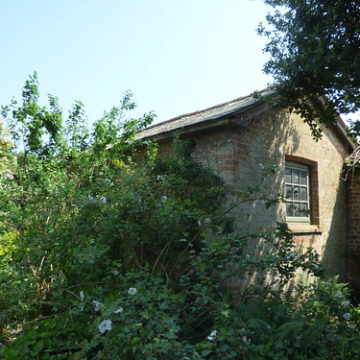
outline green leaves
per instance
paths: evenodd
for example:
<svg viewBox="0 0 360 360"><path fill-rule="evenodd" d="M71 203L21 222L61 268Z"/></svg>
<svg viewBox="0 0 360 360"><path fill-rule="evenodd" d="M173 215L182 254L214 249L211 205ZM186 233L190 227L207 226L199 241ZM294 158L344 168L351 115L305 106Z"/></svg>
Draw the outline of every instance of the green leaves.
<svg viewBox="0 0 360 360"><path fill-rule="evenodd" d="M151 359L237 360L242 358L259 359L308 359L355 358L359 355L352 339L358 334L358 312L349 305L345 286L335 281L292 289L292 282L299 268L310 273L316 272L319 264L317 255L310 249L303 253L295 251L292 235L284 223L266 232L240 233L232 231L229 210L222 201L229 194L221 180L210 171L194 161L191 142L175 142L169 156L157 157L157 145L135 141L133 136L151 121L152 114L145 115L139 120L127 118L125 112L133 107L130 94L126 93L121 103L97 122L92 132L87 128L83 103L76 101L65 124L56 97L49 96L49 108L39 107L36 78L31 78L26 85L24 105L11 104L15 112L10 119L14 137L25 142L24 152L19 148L13 151L11 142L3 140L0 147L2 160L0 191L0 322L5 339L13 327L19 329L16 339L0 349L0 357L7 359L122 359L126 360ZM255 185L232 194L240 202L255 199L269 199L266 205L271 206L279 197L272 194L259 193L262 187ZM262 166L265 172L274 173L276 168Z"/></svg>
<svg viewBox="0 0 360 360"><path fill-rule="evenodd" d="M265 73L273 75L275 81L274 88L276 92L274 103L282 107L290 107L303 116L305 120L309 125L315 138L319 138L321 133L317 125L318 120L326 125L331 125L335 123L337 113L346 113L360 110L360 90L359 37L360 5L355 1L336 0L331 2L327 1L296 1L290 0L282 1L264 0L276 10L265 18L270 26L267 30L261 23L258 29L259 34L267 37L270 41L264 49L272 57L264 66ZM318 100L326 95L327 101Z"/></svg>

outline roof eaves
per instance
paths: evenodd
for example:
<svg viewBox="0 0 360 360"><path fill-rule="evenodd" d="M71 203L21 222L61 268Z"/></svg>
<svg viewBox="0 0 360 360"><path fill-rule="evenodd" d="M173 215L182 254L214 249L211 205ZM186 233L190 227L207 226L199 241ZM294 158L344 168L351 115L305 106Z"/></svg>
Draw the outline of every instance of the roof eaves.
<svg viewBox="0 0 360 360"><path fill-rule="evenodd" d="M235 122L228 118L226 118L246 111L261 102L261 99L251 95L248 96L243 97L224 103L213 106L209 108L180 116L174 118L154 125L147 128L138 133L136 137L143 140L151 138L156 140L163 139L170 137L172 133L179 131L188 133L195 131L204 130L216 127L228 125ZM268 96L272 94L272 90L267 89L260 92L261 96ZM239 102L239 104L232 107L232 104L236 103ZM215 111L219 108L219 112Z"/></svg>
<svg viewBox="0 0 360 360"><path fill-rule="evenodd" d="M353 151L358 148L359 145L349 136L348 131L348 127L340 116L338 116L337 119L337 121L335 125L336 128L341 135L346 141L349 145L350 147Z"/></svg>

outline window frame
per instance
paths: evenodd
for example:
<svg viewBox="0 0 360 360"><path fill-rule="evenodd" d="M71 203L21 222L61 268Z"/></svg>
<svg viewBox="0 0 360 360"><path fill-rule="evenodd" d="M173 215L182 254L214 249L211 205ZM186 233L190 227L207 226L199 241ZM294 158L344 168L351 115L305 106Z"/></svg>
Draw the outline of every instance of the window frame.
<svg viewBox="0 0 360 360"><path fill-rule="evenodd" d="M284 171L284 182L283 189L285 189L285 166L287 162L297 163L296 164L308 166L309 172L309 184L310 214L310 221L304 222L293 221L294 218L290 217L285 220L291 224L307 224L314 225L320 228L320 221L319 198L319 180L318 165L317 161L295 155L291 155L285 154ZM284 213L286 217L286 209L284 209ZM285 201L284 203L285 207L286 205Z"/></svg>
<svg viewBox="0 0 360 360"><path fill-rule="evenodd" d="M311 202L310 179L310 170L309 166L297 162L291 161L286 161L285 164L284 189L285 199L286 209L285 207L286 217L286 222L306 223L310 224L311 218ZM287 204L292 203L306 204L308 215L306 216L287 216ZM300 178L298 183L292 181L288 182L286 180L286 169L296 170L300 171L306 174L305 177L305 183L301 184ZM287 200L287 193L286 186L291 186L293 187L298 186L299 188L298 199L293 199ZM306 200L301 200L301 188L306 188Z"/></svg>

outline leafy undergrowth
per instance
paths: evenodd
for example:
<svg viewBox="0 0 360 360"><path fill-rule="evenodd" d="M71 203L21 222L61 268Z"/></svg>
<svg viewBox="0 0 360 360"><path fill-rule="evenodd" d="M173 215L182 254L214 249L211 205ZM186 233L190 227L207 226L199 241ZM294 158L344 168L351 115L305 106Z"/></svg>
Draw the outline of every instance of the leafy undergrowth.
<svg viewBox="0 0 360 360"><path fill-rule="evenodd" d="M350 304L346 287L335 279L321 280L318 256L310 249L304 252L297 251L291 234L283 223L268 232L246 234L233 231L224 198L241 204L242 197L249 202L249 194L245 191L237 199L219 178L193 160L191 143L176 144L167 158L158 158L155 145L134 140L135 133L150 123L151 115L138 120L124 120L124 112L134 107L127 93L119 107L114 108L95 124L92 132L86 129L82 104L77 101L65 124L55 97L50 97L50 109L38 106L37 78L33 77L25 84L22 104L13 103L3 114L8 116L13 144L2 132L1 155L0 272L0 321L3 346L0 350L0 357L4 359L119 359L126 360L178 359L187 360L252 359L294 360L317 359L360 359L359 338L360 310ZM312 284L293 285L298 268L313 278ZM19 328L16 338L5 342Z"/></svg>

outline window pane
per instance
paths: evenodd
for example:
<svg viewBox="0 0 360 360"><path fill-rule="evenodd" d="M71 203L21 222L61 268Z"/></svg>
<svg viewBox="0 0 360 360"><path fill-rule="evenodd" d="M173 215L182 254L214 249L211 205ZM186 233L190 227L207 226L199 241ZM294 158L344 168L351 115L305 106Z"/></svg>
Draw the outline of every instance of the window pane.
<svg viewBox="0 0 360 360"><path fill-rule="evenodd" d="M301 203L300 209L301 213L301 216L306 217L309 215L308 206L308 204L306 203Z"/></svg>
<svg viewBox="0 0 360 360"><path fill-rule="evenodd" d="M285 181L286 183L290 183L292 182L291 179L291 170L290 168L286 168L285 171Z"/></svg>
<svg viewBox="0 0 360 360"><path fill-rule="evenodd" d="M303 185L307 185L307 173L304 171L300 171L300 184Z"/></svg>
<svg viewBox="0 0 360 360"><path fill-rule="evenodd" d="M300 187L298 186L294 186L293 195L293 199L296 200L300 200Z"/></svg>
<svg viewBox="0 0 360 360"><path fill-rule="evenodd" d="M290 185L286 185L285 190L285 198L290 200L291 198L292 200L292 186Z"/></svg>
<svg viewBox="0 0 360 360"><path fill-rule="evenodd" d="M299 184L299 170L293 169L292 172L292 182L295 184Z"/></svg>
<svg viewBox="0 0 360 360"><path fill-rule="evenodd" d="M300 187L300 200L303 201L307 201L307 188L305 187Z"/></svg>
<svg viewBox="0 0 360 360"><path fill-rule="evenodd" d="M309 180L309 167L293 162L286 162L285 167L284 195L286 202L286 216L290 218L290 221L308 221L310 217L310 210L309 203L310 199Z"/></svg>
<svg viewBox="0 0 360 360"><path fill-rule="evenodd" d="M286 216L290 217L294 216L293 213L293 207L292 203L286 203Z"/></svg>

